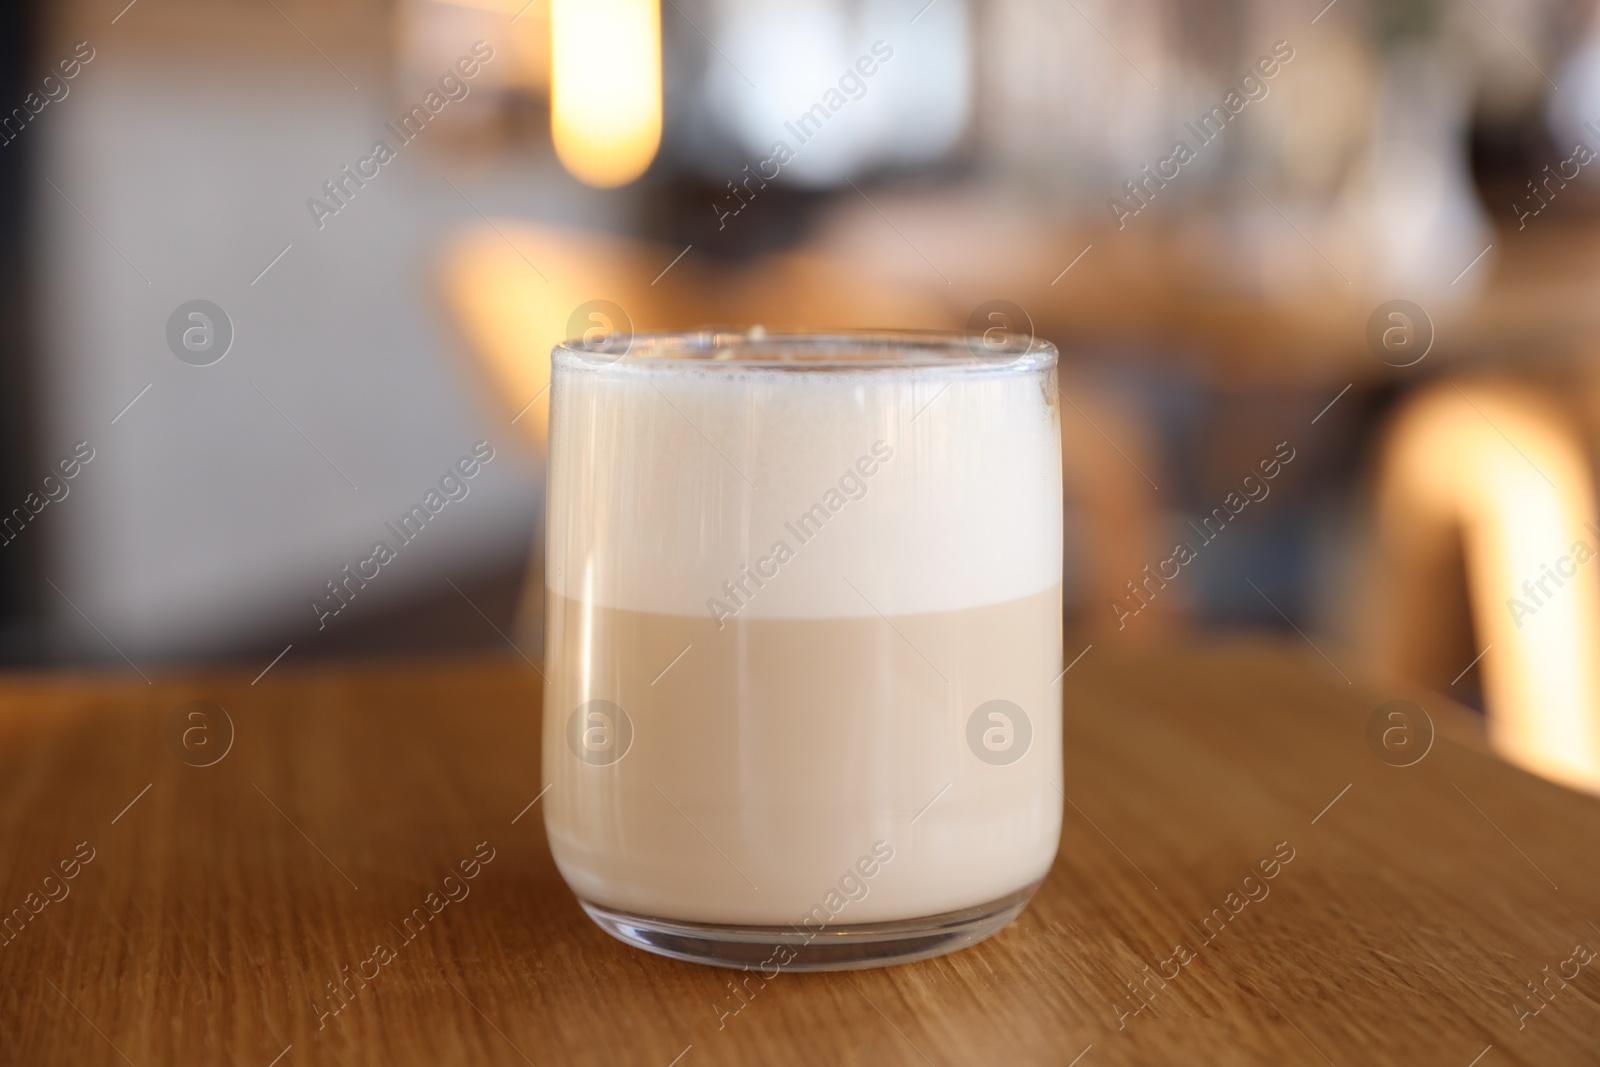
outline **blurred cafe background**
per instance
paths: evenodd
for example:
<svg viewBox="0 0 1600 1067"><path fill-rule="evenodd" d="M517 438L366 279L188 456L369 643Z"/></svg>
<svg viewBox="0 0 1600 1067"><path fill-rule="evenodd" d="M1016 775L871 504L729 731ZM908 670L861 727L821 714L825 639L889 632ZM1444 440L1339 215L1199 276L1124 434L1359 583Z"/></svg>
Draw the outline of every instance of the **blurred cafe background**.
<svg viewBox="0 0 1600 1067"><path fill-rule="evenodd" d="M1600 22L1589 0L59 0L6 5L0 19L0 662L19 672L56 667L147 675L180 663L214 663L253 677L276 662L489 651L539 660L538 557L550 344L590 329L851 327L1030 330L1059 344L1067 505L1067 608L1075 645L1225 639L1242 629L1278 631L1336 684L1445 695L1480 712L1476 727L1508 758L1574 788L1600 790L1600 563L1600 455ZM377 578L336 602L330 589L480 441L492 455Z"/></svg>

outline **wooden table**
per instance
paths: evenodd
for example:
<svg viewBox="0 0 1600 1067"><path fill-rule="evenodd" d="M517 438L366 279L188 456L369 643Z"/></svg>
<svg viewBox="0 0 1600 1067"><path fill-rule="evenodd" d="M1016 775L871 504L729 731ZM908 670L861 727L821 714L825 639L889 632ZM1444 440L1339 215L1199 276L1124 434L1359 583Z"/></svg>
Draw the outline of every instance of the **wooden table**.
<svg viewBox="0 0 1600 1067"><path fill-rule="evenodd" d="M1305 647L1231 643L1173 652L1094 647L1066 677L1068 806L1059 862L1027 912L993 941L934 962L846 974L779 974L730 1017L729 973L650 956L611 940L585 918L549 860L538 804L538 677L520 660L294 671L281 665L252 687L246 671L127 681L13 677L0 687L0 909L40 908L0 939L0 1063L25 1065L580 1064L1131 1064L1593 1064L1600 1061L1600 959L1580 966L1574 945L1600 948L1600 805L1513 770L1453 733L1461 711L1426 700L1441 733L1422 762L1401 769L1381 761L1365 740L1368 715L1388 694L1347 685ZM335 1015L318 1016L328 983L344 978L460 861L493 854L452 902ZM173 710L196 698L226 707L235 731L230 749L219 717L187 747L167 741ZM1532 1001L1527 981L1543 982L1548 1000Z"/></svg>

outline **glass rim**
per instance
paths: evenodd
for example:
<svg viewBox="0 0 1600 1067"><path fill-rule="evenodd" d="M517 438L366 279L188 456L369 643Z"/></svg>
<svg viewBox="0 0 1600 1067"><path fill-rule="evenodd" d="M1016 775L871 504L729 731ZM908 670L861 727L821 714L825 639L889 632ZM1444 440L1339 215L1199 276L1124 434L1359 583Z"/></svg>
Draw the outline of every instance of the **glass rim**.
<svg viewBox="0 0 1600 1067"><path fill-rule="evenodd" d="M1056 345L1029 333L993 330L982 333L944 330L894 330L854 329L768 332L759 327L740 329L710 327L698 330L608 333L594 339L570 338L552 347L552 360L562 365L593 369L621 367L670 372L744 371L749 370L804 372L932 371L1011 372L1046 369L1056 365L1059 355Z"/></svg>

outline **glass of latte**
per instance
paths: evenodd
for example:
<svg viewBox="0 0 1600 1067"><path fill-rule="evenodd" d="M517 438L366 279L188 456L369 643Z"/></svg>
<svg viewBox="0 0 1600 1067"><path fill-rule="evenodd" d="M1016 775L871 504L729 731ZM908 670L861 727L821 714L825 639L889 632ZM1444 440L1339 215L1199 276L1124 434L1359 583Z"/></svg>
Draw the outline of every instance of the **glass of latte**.
<svg viewBox="0 0 1600 1067"><path fill-rule="evenodd" d="M865 967L927 958L982 940L1017 916L1053 863L1061 828L1062 496L1055 348L1015 334L772 334L758 331L598 337L557 346L553 354L547 547L547 661L542 734L546 830L556 864L590 917L618 939L670 957L764 971Z"/></svg>

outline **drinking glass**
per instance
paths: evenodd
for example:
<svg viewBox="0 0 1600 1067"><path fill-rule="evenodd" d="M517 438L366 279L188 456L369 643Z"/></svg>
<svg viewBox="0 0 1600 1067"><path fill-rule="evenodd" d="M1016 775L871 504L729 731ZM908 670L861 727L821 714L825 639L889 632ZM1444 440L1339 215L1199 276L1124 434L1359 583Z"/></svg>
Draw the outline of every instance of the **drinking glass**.
<svg viewBox="0 0 1600 1067"><path fill-rule="evenodd" d="M543 756L546 831L557 866L589 916L621 941L675 958L768 971L876 966L939 955L992 935L1020 912L1054 861L1061 824L1062 498L1056 351L1049 343L1014 334L763 334L760 330L582 338L556 347L552 359Z"/></svg>

